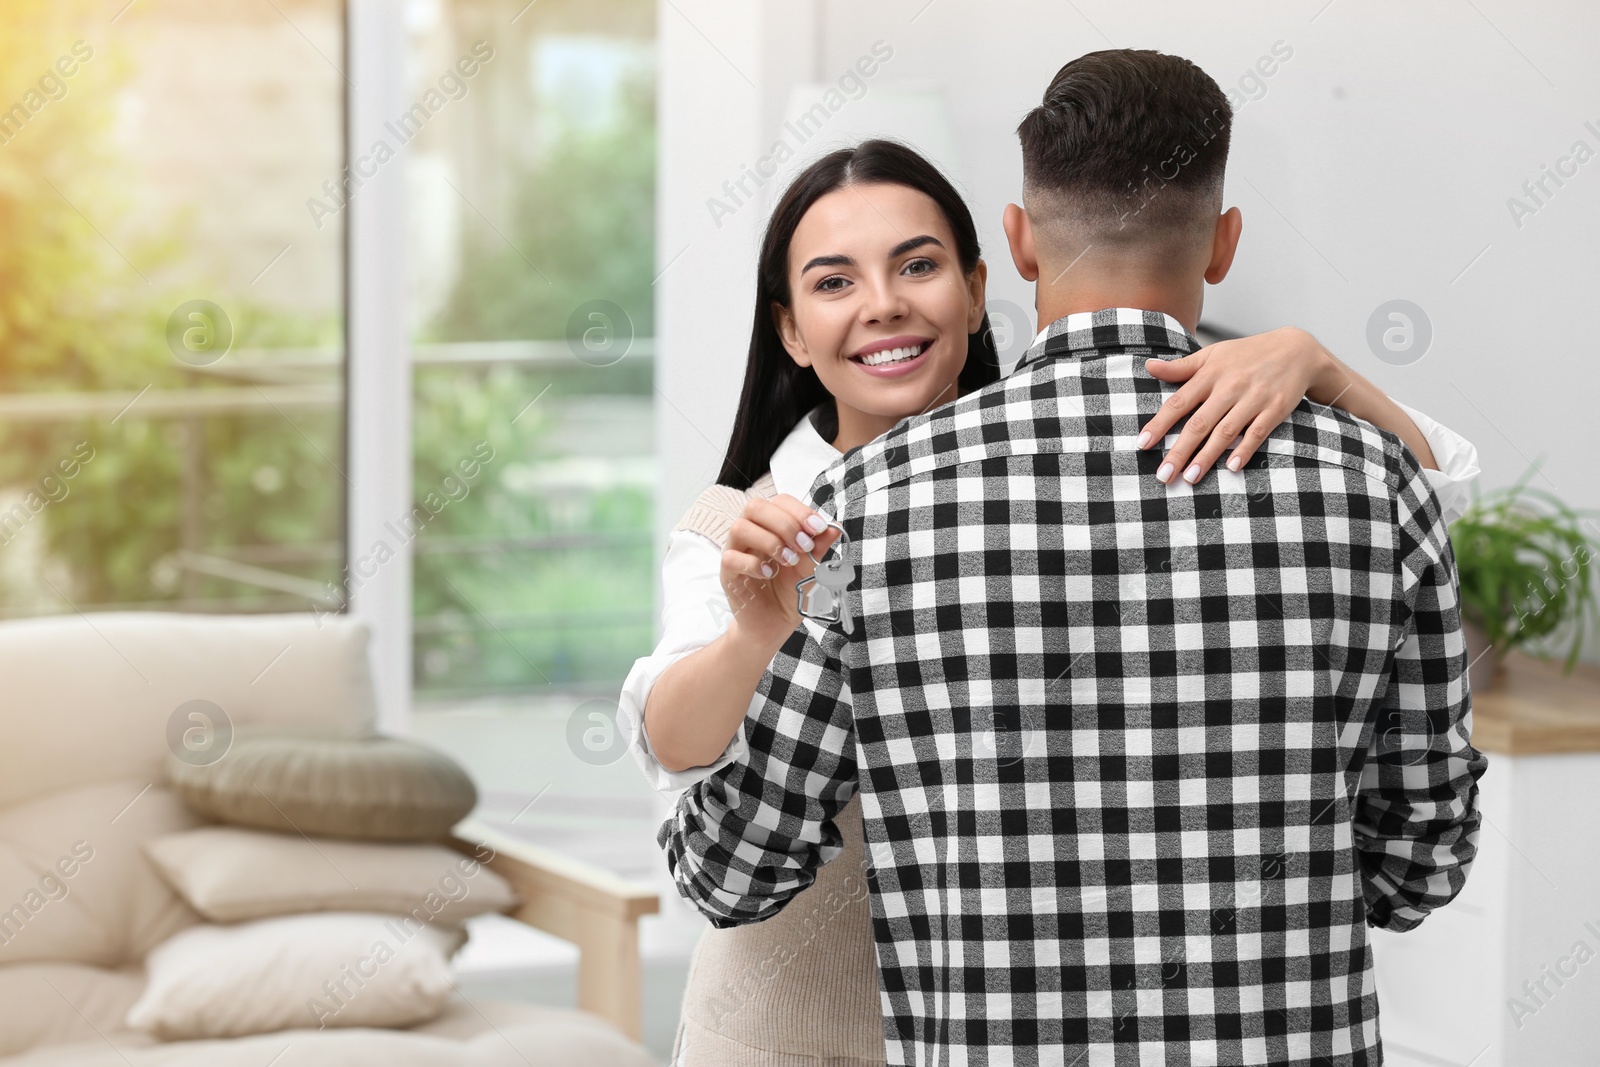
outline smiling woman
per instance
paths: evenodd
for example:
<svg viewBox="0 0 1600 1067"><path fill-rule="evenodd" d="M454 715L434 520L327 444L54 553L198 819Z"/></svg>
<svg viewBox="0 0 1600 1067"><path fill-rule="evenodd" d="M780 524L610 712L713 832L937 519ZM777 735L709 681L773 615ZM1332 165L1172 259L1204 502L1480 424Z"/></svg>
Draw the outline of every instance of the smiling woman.
<svg viewBox="0 0 1600 1067"><path fill-rule="evenodd" d="M834 445L842 452L880 436L908 414L924 412L959 396L957 379L967 360L969 340L983 322L986 266L981 259L964 263L951 225L932 196L899 183L849 185L817 200L796 229L789 249L791 303L772 308L784 349L798 366L811 368L835 400L838 424Z"/></svg>
<svg viewBox="0 0 1600 1067"><path fill-rule="evenodd" d="M743 740L738 728L761 674L799 620L795 586L833 542L834 532L802 500L817 472L846 450L871 440L897 423L999 379L999 366L983 305L986 274L972 217L957 191L935 167L905 145L875 139L822 157L797 177L777 205L763 241L747 370L738 415L721 475L674 532L666 564L669 629L655 655L639 660L625 684L619 706L641 768L656 787L671 790L704 777L738 752ZM695 1067L750 1062L751 1048L845 1064L882 1064L884 1057L867 899L851 876L865 865L858 801L839 813L842 860L824 867L799 904L754 927L705 931L692 965L673 1063ZM777 955L783 964L752 987L740 979ZM704 612L708 593L734 606L727 620ZM825 1034L813 1024L820 1017L831 1021Z"/></svg>
<svg viewBox="0 0 1600 1067"><path fill-rule="evenodd" d="M782 440L809 412L817 411L817 431L840 451L865 442L908 415L923 412L999 378L999 359L983 308L986 269L969 209L942 174L913 150L892 141L874 140L821 157L798 176L775 207L763 243L745 382L719 484L747 490L766 470ZM871 345L900 346L936 342L892 385L851 357L871 354Z"/></svg>

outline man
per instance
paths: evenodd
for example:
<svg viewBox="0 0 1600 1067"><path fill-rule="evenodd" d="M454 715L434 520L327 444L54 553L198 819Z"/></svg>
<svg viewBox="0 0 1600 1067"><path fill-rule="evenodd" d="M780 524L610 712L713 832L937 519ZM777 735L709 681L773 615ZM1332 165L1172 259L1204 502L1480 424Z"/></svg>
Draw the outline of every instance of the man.
<svg viewBox="0 0 1600 1067"><path fill-rule="evenodd" d="M1190 62L1152 52L1103 51L1066 64L1022 127L1026 209L1007 209L1007 239L1048 327L1007 379L900 425L823 473L812 499L842 522L859 575L853 630L806 620L774 661L746 723L747 755L688 790L658 836L680 889L720 928L770 917L840 851L833 816L861 790L889 1064L1380 1064L1382 1060L1368 927L1407 931L1460 891L1475 851L1482 755L1473 749L1453 554L1428 480L1400 439L1339 411L1302 403L1245 467L1198 482L1152 478L1160 451L1136 449L1136 437L1172 390L1144 367L1193 352L1203 286L1226 276L1240 233L1238 210L1220 211L1231 112L1219 86Z"/></svg>

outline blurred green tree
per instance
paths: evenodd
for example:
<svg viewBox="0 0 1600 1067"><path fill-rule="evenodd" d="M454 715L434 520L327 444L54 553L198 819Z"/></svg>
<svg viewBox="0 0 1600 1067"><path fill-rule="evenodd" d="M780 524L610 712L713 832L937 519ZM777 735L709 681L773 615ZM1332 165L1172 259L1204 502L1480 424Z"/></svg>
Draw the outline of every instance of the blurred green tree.
<svg viewBox="0 0 1600 1067"><path fill-rule="evenodd" d="M414 480L417 503L453 477L481 440L496 456L425 527L416 544L419 687L442 690L614 684L650 642L652 497L635 456L591 456L577 440L595 410L648 421L652 379L648 360L594 368L574 359L560 365L482 370L424 369L415 378ZM235 389L241 381L198 372L173 358L164 335L171 310L197 292L216 292L233 320L236 348L340 347L342 322L261 305L200 272L193 229L181 204L161 219L142 215L127 194L140 177L119 160L114 134L119 94L138 72L139 51L89 40L106 15L93 0L8 0L0 9L0 110L23 97L79 37L93 52L53 100L0 142L0 397L54 392L105 393L131 401L143 391ZM16 615L135 603L236 611L291 609L310 605L246 583L183 571L174 562L198 520L199 550L323 583L342 580L343 412L149 417L134 404L124 415L0 420L0 513L87 441L95 456L68 482L69 493L28 521L40 558L0 530L0 614ZM564 339L573 309L593 299L622 306L637 338L653 334L655 128L653 78L643 69L623 86L612 123L563 127L534 162L520 168L506 237L483 225L467 227L453 291L417 340ZM601 10L564 2L529 14L553 33L624 33L648 41L651 9L639 0L607 0ZM491 547L515 538L544 547L511 551ZM319 380L343 382L337 365Z"/></svg>
<svg viewBox="0 0 1600 1067"><path fill-rule="evenodd" d="M131 402L143 391L219 388L176 359L166 345L166 318L196 289L216 288L185 270L190 238L181 206L165 218L140 217L112 137L120 94L137 68L137 51L109 45L103 5L83 0L9 0L0 10L0 104L14 119L0 130L0 394L105 393ZM292 430L277 416L145 417L134 403L123 415L87 415L48 420L16 418L0 422L0 501L41 547L39 566L0 567L0 610L12 615L129 603L174 602L186 593L167 567L182 544L186 505L203 508L203 549L331 539L340 524L341 491L314 441L337 454L342 415L309 416ZM226 299L238 346L337 340L337 325L260 307L243 296ZM273 602L266 591L209 577L188 582L187 594L237 610ZM64 481L65 493L37 513L14 511L27 492L52 476L83 441L94 457ZM197 496L183 493L185 458L191 448L200 456ZM298 565L307 577L334 574L334 561L310 559ZM0 532L0 552L20 553L29 539ZM270 478L257 475L268 468L291 472L286 493ZM57 67L64 54L78 61Z"/></svg>
<svg viewBox="0 0 1600 1067"><path fill-rule="evenodd" d="M647 413L653 375L648 362L628 359L598 368L572 358L553 366L469 372L444 367L417 372L413 425L416 492L439 485L474 440L488 440L497 453L478 486L442 511L419 541L414 584L419 691L615 685L651 643L653 499L649 487L606 474L606 459L590 465L598 483L576 501L539 476L564 460L576 460L572 419L587 401ZM514 215L503 236L485 225L466 232L458 282L423 336L431 340L546 339L564 344L573 311L590 300L605 299L623 308L636 339L653 334L655 125L653 80L641 71L623 86L616 119L600 129L564 126L546 154L517 174ZM451 538L538 538L549 548L451 554L428 552L428 543Z"/></svg>

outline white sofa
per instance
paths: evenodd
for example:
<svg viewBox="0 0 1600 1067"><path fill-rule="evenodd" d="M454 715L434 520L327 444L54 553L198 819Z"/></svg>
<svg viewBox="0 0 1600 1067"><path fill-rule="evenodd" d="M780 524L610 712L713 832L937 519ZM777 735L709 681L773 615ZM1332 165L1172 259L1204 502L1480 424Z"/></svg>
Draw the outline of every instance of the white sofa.
<svg viewBox="0 0 1600 1067"><path fill-rule="evenodd" d="M309 614L225 617L148 613L109 613L0 621L0 1067L165 1067L431 1065L458 1067L649 1067L655 1062L639 1044L638 916L658 910L656 895L602 872L473 827L458 827L459 838L491 842L499 856L489 865L513 881L524 902L516 917L579 944L579 1010L453 1001L440 1018L410 1030L297 1030L232 1040L162 1043L124 1026L123 1017L144 986L144 954L172 934L202 920L159 877L139 847L147 838L201 824L164 784L169 719L180 705L201 698L221 707L235 726L295 722L350 735L370 730L375 710L364 625L348 618L315 619ZM80 840L94 850L90 863L57 865ZM47 873L68 868L74 874L50 881L51 893L38 892Z"/></svg>

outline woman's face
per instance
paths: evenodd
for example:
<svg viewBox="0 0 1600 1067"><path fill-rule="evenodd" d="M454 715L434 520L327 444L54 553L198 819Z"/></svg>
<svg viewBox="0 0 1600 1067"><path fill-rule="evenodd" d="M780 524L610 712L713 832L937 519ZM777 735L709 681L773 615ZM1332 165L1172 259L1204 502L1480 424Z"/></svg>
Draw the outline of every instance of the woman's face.
<svg viewBox="0 0 1600 1067"><path fill-rule="evenodd" d="M957 379L967 359L968 335L976 331L983 318L986 269L981 262L970 276L962 270L952 229L935 201L920 191L892 183L845 186L818 199L802 218L791 241L788 265L792 307L774 307L779 333L789 354L799 365L813 367L823 385L837 400L841 438L859 444L887 430L896 422L958 398ZM871 430L858 442L860 430Z"/></svg>

